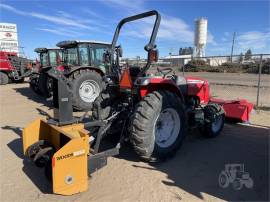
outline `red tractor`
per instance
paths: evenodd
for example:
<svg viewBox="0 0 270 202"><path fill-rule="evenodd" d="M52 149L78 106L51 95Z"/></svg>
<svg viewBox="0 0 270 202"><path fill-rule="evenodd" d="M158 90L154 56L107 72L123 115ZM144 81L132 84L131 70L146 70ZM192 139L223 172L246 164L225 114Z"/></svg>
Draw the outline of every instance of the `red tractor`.
<svg viewBox="0 0 270 202"><path fill-rule="evenodd" d="M38 55L39 53L39 61L33 69L32 75L30 77L30 85L31 89L38 94L43 96L47 98L52 96L52 87L53 83L52 80L47 73L51 68L55 68L61 65L62 59L62 50L58 48L37 48L34 50Z"/></svg>
<svg viewBox="0 0 270 202"><path fill-rule="evenodd" d="M74 108L78 110L91 110L92 104L96 98L103 89L103 85L102 77L110 71L109 68L110 63L104 63L103 56L106 51L111 49L111 44L109 43L97 41L87 41L73 40L71 41L62 41L56 44L59 48L50 49L48 48L36 48L35 50L39 55L40 59L40 63L39 67L35 69L30 79L30 85L33 90L39 94L41 94L46 97L50 97L52 94L52 87L53 83L51 78L47 73L51 68L56 69L62 73L69 81L70 90L73 92L72 100Z"/></svg>
<svg viewBox="0 0 270 202"><path fill-rule="evenodd" d="M106 42L81 40L74 40L70 41L64 41L57 43L57 46L63 50L63 63L61 67L63 75L69 80L69 85L72 92L72 97L73 107L79 110L91 110L93 102L97 98L99 94L103 89L103 82L102 77L110 72L110 61L105 62L103 56L106 51L111 50L111 44Z"/></svg>
<svg viewBox="0 0 270 202"><path fill-rule="evenodd" d="M167 157L174 153L180 146L185 136L187 128L196 127L205 135L209 137L214 137L219 135L224 126L225 114L222 106L211 102L210 99L209 85L207 80L201 78L177 76L173 72L171 68L157 68L157 73L153 76L147 75L147 71L152 63L158 61L158 51L155 44L155 40L160 22L160 14L156 11L152 11L130 17L122 20L117 27L112 44L112 49L114 52L108 54L107 58L116 59L113 63L112 67L114 74L106 76L107 86L106 90L97 98L94 104L93 115L97 120L106 120L115 114L119 114L106 133L116 133L121 134L122 128L126 128L128 138L132 143L137 154L143 158L150 160ZM156 18L149 43L144 47L148 54L147 64L143 68L126 66L123 70L119 65L118 60L122 53L121 46L116 46L119 33L121 28L125 23L150 16L156 16Z"/></svg>
<svg viewBox="0 0 270 202"><path fill-rule="evenodd" d="M9 83L10 81L12 82L19 83L23 82L25 77L29 76L31 74L32 62L26 58L18 56L17 52L12 52L0 51L0 85L4 85Z"/></svg>

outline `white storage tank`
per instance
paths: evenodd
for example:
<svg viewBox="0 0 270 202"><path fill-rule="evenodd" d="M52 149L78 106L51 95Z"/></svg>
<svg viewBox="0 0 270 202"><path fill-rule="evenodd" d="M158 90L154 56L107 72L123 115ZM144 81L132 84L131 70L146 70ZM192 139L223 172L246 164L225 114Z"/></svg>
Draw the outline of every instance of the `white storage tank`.
<svg viewBox="0 0 270 202"><path fill-rule="evenodd" d="M207 40L207 24L208 22L206 18L200 18L195 20L195 32L194 41L195 49L195 53L197 57L201 57L205 56L205 48Z"/></svg>

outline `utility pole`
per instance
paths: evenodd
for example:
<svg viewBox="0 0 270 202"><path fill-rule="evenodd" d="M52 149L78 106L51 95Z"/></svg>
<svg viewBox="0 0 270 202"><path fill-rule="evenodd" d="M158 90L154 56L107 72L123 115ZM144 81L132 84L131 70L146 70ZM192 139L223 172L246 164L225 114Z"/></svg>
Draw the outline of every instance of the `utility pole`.
<svg viewBox="0 0 270 202"><path fill-rule="evenodd" d="M232 45L231 52L231 64L233 60L233 58L232 60L234 47L235 39L236 32L234 32L233 35Z"/></svg>
<svg viewBox="0 0 270 202"><path fill-rule="evenodd" d="M262 67L263 55L261 54L260 58L259 71L258 78L257 93L256 107L260 106L259 105L259 98L260 94L261 80Z"/></svg>
<svg viewBox="0 0 270 202"><path fill-rule="evenodd" d="M170 64L171 62L170 66L173 66L172 62L172 58L173 48L171 48L169 49L170 53L169 51L170 59Z"/></svg>

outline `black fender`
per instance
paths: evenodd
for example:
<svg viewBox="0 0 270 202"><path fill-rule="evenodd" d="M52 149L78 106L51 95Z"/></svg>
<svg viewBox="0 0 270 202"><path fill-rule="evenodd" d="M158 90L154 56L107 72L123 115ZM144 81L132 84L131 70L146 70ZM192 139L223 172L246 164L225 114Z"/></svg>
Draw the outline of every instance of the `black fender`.
<svg viewBox="0 0 270 202"><path fill-rule="evenodd" d="M66 77L68 77L74 73L75 72L81 70L87 70L87 69L96 71L97 72L103 76L105 75L105 72L104 72L99 68L92 66L75 66L77 67L72 67L71 70L66 73L65 74Z"/></svg>

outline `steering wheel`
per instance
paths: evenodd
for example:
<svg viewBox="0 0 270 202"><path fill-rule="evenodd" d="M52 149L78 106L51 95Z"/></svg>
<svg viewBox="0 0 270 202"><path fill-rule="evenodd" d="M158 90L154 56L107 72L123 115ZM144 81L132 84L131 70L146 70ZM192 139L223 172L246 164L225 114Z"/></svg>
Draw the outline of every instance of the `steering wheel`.
<svg viewBox="0 0 270 202"><path fill-rule="evenodd" d="M173 71L173 69L169 67L165 68L161 68L157 67L157 71L163 75L163 77L167 77L165 76L167 75Z"/></svg>

